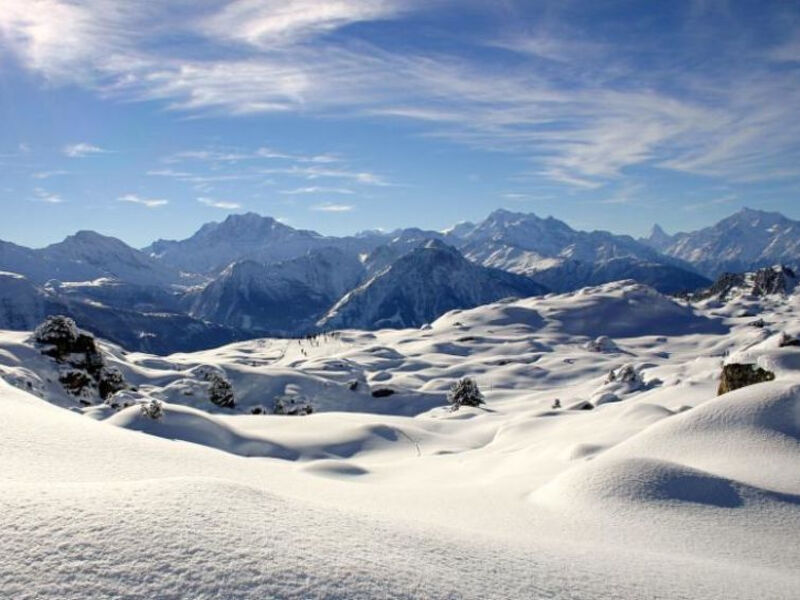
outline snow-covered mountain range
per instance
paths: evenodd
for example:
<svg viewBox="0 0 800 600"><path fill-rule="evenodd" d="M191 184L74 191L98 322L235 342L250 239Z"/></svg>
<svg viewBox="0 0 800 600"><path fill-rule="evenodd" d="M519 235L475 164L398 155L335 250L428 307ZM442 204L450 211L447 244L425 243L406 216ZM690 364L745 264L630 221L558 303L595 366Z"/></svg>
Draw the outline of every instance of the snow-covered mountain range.
<svg viewBox="0 0 800 600"><path fill-rule="evenodd" d="M796 267L800 264L800 222L792 220L778 213L745 208L714 225L694 232L668 235L656 224L649 237L641 241L666 255L689 262L701 273L709 277L716 277L725 272L743 272L778 264Z"/></svg>
<svg viewBox="0 0 800 600"><path fill-rule="evenodd" d="M0 277L0 327L25 327L56 309L83 320L83 325L114 341L147 351L190 350L209 346L221 339L239 339L260 334L299 335L323 328L355 326L369 329L423 324L452 308L466 308L504 297L567 291L629 278L669 294L705 288L724 270L745 271L778 264L800 265L800 224L780 215L745 209L707 229L670 236L656 225L650 238L640 240L603 231L581 232L552 217L498 210L478 224L463 223L442 232L411 228L389 232L371 231L344 237L325 236L312 231L295 229L274 219L251 213L229 216L223 222L206 224L188 239L177 241L160 240L139 251L119 240L84 230L44 249L32 249L0 241L0 270L26 278ZM191 334L175 335L165 322L184 325Z"/></svg>

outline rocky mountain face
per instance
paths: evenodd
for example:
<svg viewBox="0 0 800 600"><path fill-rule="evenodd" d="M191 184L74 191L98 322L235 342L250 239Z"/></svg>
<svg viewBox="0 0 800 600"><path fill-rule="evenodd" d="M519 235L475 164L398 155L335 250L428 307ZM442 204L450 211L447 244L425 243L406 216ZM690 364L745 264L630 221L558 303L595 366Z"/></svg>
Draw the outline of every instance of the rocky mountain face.
<svg viewBox="0 0 800 600"><path fill-rule="evenodd" d="M527 277L477 265L467 260L454 248L438 240L431 240L416 248L381 271L365 283L343 297L317 324L322 328L356 328L371 329L389 327L415 327L431 321L447 311L458 308L469 308L512 296L523 297L542 294L547 289Z"/></svg>
<svg viewBox="0 0 800 600"><path fill-rule="evenodd" d="M290 335L312 331L315 321L342 296L357 285L365 274L364 266L356 257L335 248L314 251L302 257L276 264L267 265L250 260L235 262L198 293L190 311L193 316L246 331Z"/></svg>
<svg viewBox="0 0 800 600"><path fill-rule="evenodd" d="M168 293L130 284L118 285L113 281L95 281L85 286L66 286L52 282L45 286L39 286L20 274L0 272L0 329L30 330L50 315L60 314L70 317L94 334L129 349L163 354L178 351L191 351L220 345L244 338L245 333L229 327L196 319L178 310L166 310L161 306L159 297L169 297L174 304L177 300ZM148 300L155 300L156 305L138 304L132 299L139 298L142 289L153 290ZM92 298L102 297L112 303L100 301ZM86 295L81 288L92 292ZM147 310L149 306L160 310Z"/></svg>
<svg viewBox="0 0 800 600"><path fill-rule="evenodd" d="M797 287L800 279L794 270L781 265L774 266L744 273L724 273L709 287L691 294L691 298L698 300L713 298L721 300L727 300L737 296L748 296L756 298L772 295L787 295L793 292Z"/></svg>
<svg viewBox="0 0 800 600"><path fill-rule="evenodd" d="M711 278L715 278L726 272L745 272L777 264L784 264L793 267L800 265L800 222L789 219L779 213L754 210L745 208L714 225L694 232L677 234L670 236L653 235L642 241L672 257L691 263L699 272Z"/></svg>

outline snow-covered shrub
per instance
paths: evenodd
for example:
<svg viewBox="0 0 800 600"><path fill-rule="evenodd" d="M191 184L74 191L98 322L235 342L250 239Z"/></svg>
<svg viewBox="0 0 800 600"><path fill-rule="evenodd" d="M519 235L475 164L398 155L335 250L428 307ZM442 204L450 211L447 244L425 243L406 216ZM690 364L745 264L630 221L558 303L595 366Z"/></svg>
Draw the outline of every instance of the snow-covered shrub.
<svg viewBox="0 0 800 600"><path fill-rule="evenodd" d="M130 407L143 402L149 402L149 398L143 394L130 388L126 388L110 395L105 401L106 405L115 410L117 410Z"/></svg>
<svg viewBox="0 0 800 600"><path fill-rule="evenodd" d="M209 401L218 406L225 408L231 408L235 407L235 398L233 388L225 373L221 368L208 365L202 365L191 370L199 378L208 383L208 393Z"/></svg>
<svg viewBox="0 0 800 600"><path fill-rule="evenodd" d="M787 334L786 332L782 332L778 341L778 346L781 347L796 346L800 346L800 340Z"/></svg>
<svg viewBox="0 0 800 600"><path fill-rule="evenodd" d="M615 382L632 384L643 383L640 375L633 365L629 364L626 364L619 368L611 371L606 378L606 383L611 383Z"/></svg>
<svg viewBox="0 0 800 600"><path fill-rule="evenodd" d="M484 403L484 398L478 387L477 383L470 377L465 377L452 384L447 399L453 410L457 410L462 406L478 406Z"/></svg>
<svg viewBox="0 0 800 600"><path fill-rule="evenodd" d="M209 393L209 400L213 403L224 408L233 408L235 405L235 401L233 389L230 381L225 378L215 377L210 380Z"/></svg>
<svg viewBox="0 0 800 600"><path fill-rule="evenodd" d="M70 394L81 399L85 403L92 403L88 400L92 395L94 385L94 381L90 375L86 370L75 368L66 367L59 370L59 381L64 389Z"/></svg>
<svg viewBox="0 0 800 600"><path fill-rule="evenodd" d="M602 353L611 353L620 351L615 343L607 336L600 336L592 340L591 340L585 344L584 348L588 351Z"/></svg>
<svg viewBox="0 0 800 600"><path fill-rule="evenodd" d="M121 371L117 368L113 366L105 366L100 369L98 380L98 388L100 396L104 400L114 394L127 388L127 384Z"/></svg>
<svg viewBox="0 0 800 600"><path fill-rule="evenodd" d="M163 417L163 402L157 399L153 399L148 402L142 403L140 407L142 415L151 419L157 420Z"/></svg>
<svg viewBox="0 0 800 600"><path fill-rule="evenodd" d="M302 397L284 395L276 398L273 409L273 413L278 415L301 416L305 416L314 413L313 405Z"/></svg>
<svg viewBox="0 0 800 600"><path fill-rule="evenodd" d="M68 317L61 315L48 316L34 331L33 337L36 343L52 346L62 355L67 353L69 349L78 339L79 331L74 320Z"/></svg>

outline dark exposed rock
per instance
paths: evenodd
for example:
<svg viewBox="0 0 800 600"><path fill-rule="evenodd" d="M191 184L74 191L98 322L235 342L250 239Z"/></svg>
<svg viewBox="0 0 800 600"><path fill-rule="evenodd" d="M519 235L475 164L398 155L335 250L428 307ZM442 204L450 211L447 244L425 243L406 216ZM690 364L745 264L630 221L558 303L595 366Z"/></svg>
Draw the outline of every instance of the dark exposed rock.
<svg viewBox="0 0 800 600"><path fill-rule="evenodd" d="M381 398L388 397L394 394L396 392L389 388L377 388L371 392L372 397L377 398Z"/></svg>
<svg viewBox="0 0 800 600"><path fill-rule="evenodd" d="M796 283L797 276L792 269L782 266L760 269L755 272L753 279L752 294L756 296L760 296L774 294L785 294L791 291Z"/></svg>
<svg viewBox="0 0 800 600"><path fill-rule="evenodd" d="M724 365L718 389L718 396L740 388L759 383L771 381L775 379L775 373L756 366L755 364L746 364L733 363Z"/></svg>
<svg viewBox="0 0 800 600"><path fill-rule="evenodd" d="M710 298L727 299L733 292L737 290L755 297L760 297L777 294L787 294L793 291L798 282L796 273L790 268L779 265L772 267L762 268L750 273L724 273L707 289L696 292L690 296L694 300L702 300ZM740 316L752 316L744 314Z"/></svg>

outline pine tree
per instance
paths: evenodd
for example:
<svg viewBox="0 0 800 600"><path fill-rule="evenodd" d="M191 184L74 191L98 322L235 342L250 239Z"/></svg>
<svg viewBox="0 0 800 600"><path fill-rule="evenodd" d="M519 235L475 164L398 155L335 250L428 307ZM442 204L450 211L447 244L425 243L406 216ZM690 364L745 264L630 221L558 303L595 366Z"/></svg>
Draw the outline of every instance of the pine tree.
<svg viewBox="0 0 800 600"><path fill-rule="evenodd" d="M452 410L458 410L462 405L467 406L478 406L484 403L484 398L478 387L477 383L473 379L468 377L464 377L453 384L448 395L448 403L452 405Z"/></svg>

